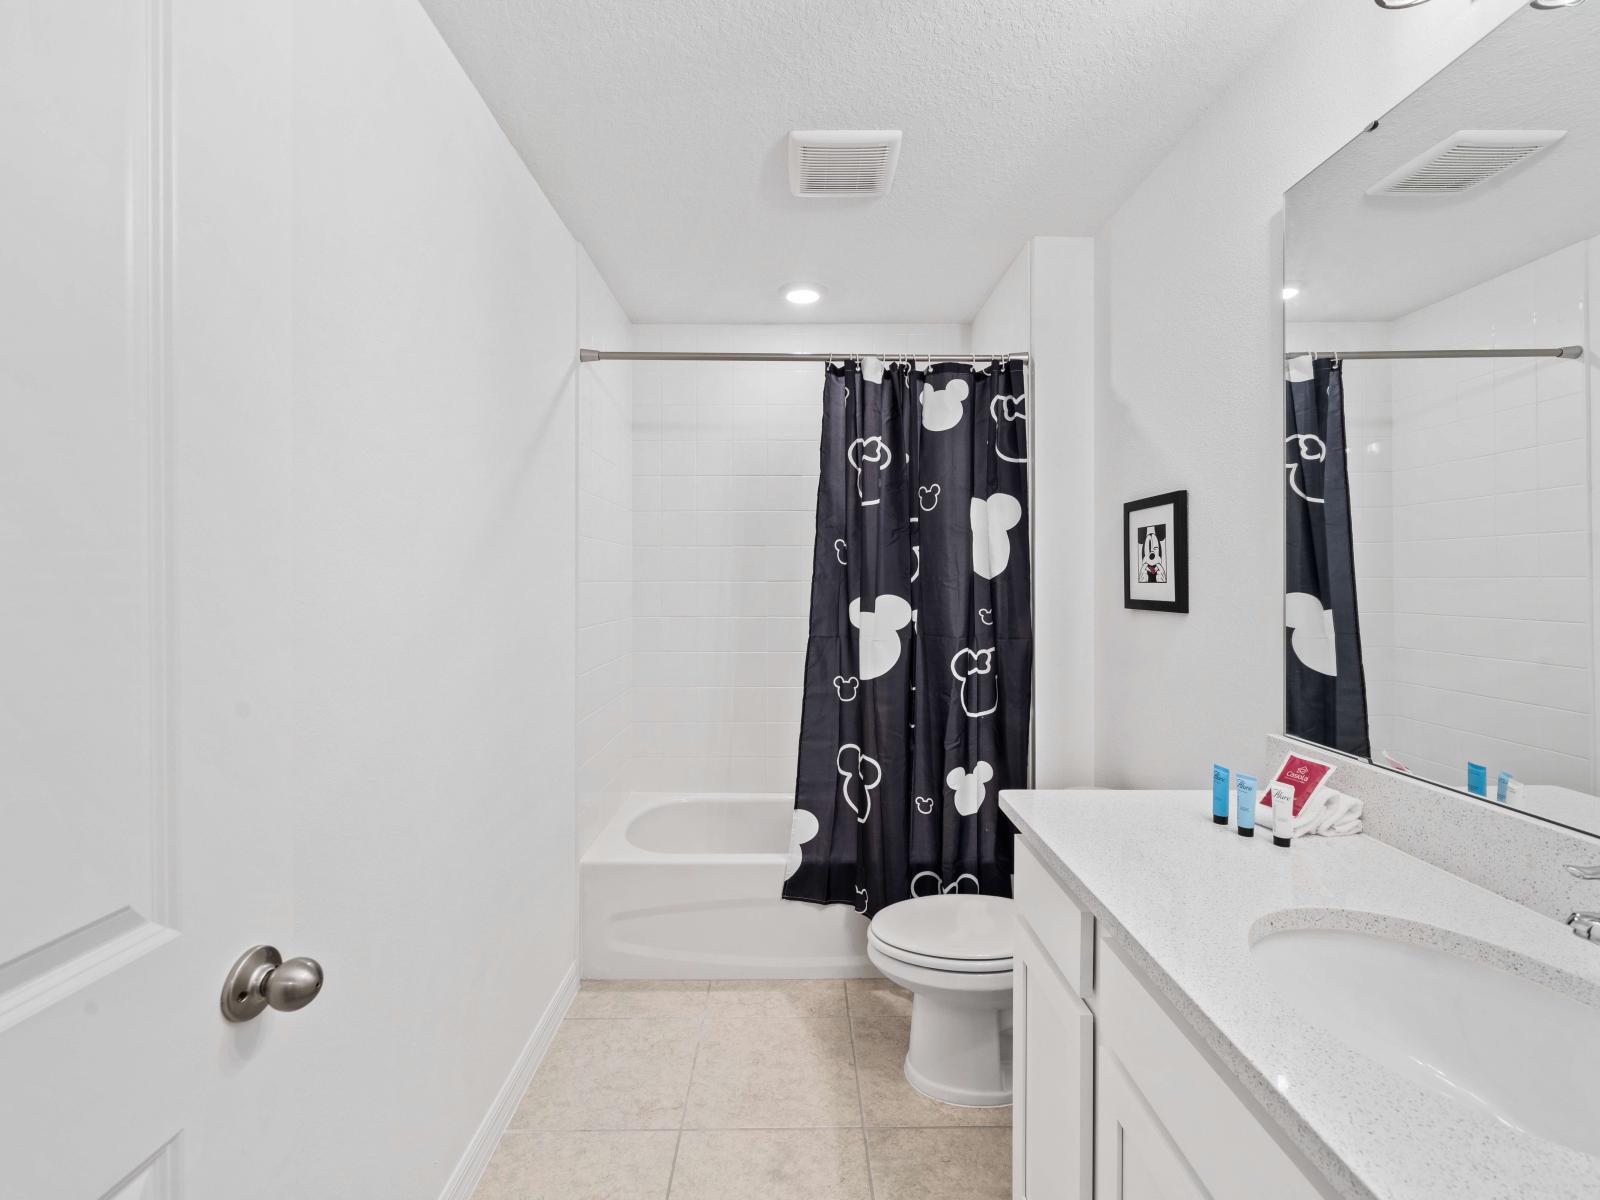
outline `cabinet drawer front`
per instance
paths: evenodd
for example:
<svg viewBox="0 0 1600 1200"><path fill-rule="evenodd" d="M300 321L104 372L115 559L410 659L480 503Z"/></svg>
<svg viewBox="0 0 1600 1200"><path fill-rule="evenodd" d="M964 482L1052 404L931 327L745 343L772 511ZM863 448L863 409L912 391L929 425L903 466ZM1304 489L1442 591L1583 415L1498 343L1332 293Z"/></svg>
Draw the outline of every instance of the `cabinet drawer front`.
<svg viewBox="0 0 1600 1200"><path fill-rule="evenodd" d="M1092 998L1094 993L1095 924L1093 916L1079 907L1019 837L1016 842L1013 886L1018 911L1056 965L1062 976L1080 997Z"/></svg>
<svg viewBox="0 0 1600 1200"><path fill-rule="evenodd" d="M1324 1194L1263 1124L1266 1119L1240 1097L1193 1041L1178 1017L1170 1013L1109 943L1099 957L1098 1031L1103 1044L1115 1055L1167 1134L1211 1194L1218 1197L1272 1196L1275 1200L1318 1200Z"/></svg>
<svg viewBox="0 0 1600 1200"><path fill-rule="evenodd" d="M1014 1027L1013 1200L1091 1200L1093 1153L1093 1015L1067 985L1025 925L1018 930L1014 955Z"/></svg>

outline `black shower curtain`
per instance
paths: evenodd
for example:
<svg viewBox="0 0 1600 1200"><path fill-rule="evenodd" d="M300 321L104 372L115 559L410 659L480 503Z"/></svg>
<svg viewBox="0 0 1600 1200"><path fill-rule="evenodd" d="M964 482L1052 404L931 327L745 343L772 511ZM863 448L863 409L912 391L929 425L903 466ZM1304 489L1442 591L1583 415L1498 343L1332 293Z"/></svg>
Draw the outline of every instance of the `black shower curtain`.
<svg viewBox="0 0 1600 1200"><path fill-rule="evenodd" d="M845 903L868 915L908 897L958 892L1010 895L1011 825L998 811L998 792L1027 782L1032 673L1031 573L1028 507L1025 372L1020 362L936 363L923 370L910 363L865 359L827 366L808 648L794 820L784 897L821 903Z"/></svg>
<svg viewBox="0 0 1600 1200"><path fill-rule="evenodd" d="M1287 733L1358 756L1371 755L1359 627L1348 477L1342 374L1337 360L1301 358L1290 361L1285 387L1286 596L1285 601L1285 720Z"/></svg>

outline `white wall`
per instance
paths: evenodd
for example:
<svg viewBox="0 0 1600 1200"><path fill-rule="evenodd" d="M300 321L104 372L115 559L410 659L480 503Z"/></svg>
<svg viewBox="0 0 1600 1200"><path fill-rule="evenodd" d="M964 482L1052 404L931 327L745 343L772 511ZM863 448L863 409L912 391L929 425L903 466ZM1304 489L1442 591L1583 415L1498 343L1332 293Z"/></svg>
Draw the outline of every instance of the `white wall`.
<svg viewBox="0 0 1600 1200"><path fill-rule="evenodd" d="M1017 254L972 319L970 328L973 348L979 353L994 354L1029 349L1031 340L1033 239L1029 239Z"/></svg>
<svg viewBox="0 0 1600 1200"><path fill-rule="evenodd" d="M577 850L580 857L616 810L631 785L632 765L633 606L632 561L633 441L632 384L635 367L625 360L584 364L578 372ZM632 325L583 248L578 249L578 326L581 346L614 350L632 348Z"/></svg>
<svg viewBox="0 0 1600 1200"><path fill-rule="evenodd" d="M972 348L987 354L1027 349L1031 355L1028 413L1034 580L1035 671L1034 784L1039 787L1083 786L1094 782L1095 724L1094 669L1096 568L1094 550L1094 245L1088 238L1036 237L1025 245L972 321Z"/></svg>
<svg viewBox="0 0 1600 1200"><path fill-rule="evenodd" d="M293 409L295 602L290 645L295 699L286 815L294 824L296 928L250 933L324 962L329 984L312 1009L256 1031L275 1040L258 1051L295 1062L296 1161L318 1195L433 1198L439 1193L575 959L574 754L576 245L416 3L297 5L293 15Z"/></svg>
<svg viewBox="0 0 1600 1200"><path fill-rule="evenodd" d="M634 377L635 789L793 792L808 622L822 410L823 364L637 363ZM967 350L965 326L639 326L634 328L637 348L673 350L921 352Z"/></svg>
<svg viewBox="0 0 1600 1200"><path fill-rule="evenodd" d="M1187 487L1190 494L1191 612L1185 616L1126 610L1109 573L1098 588L1096 716L1097 780L1105 785L1199 785L1211 761L1257 764L1262 732L1281 729L1282 563L1281 433L1281 216L1283 191L1494 25L1522 6L1521 0L1439 0L1415 11L1391 12L1366 3L1306 5L1278 39L1201 119L1110 219L1098 244L1100 371L1095 426L1096 561L1105 572L1121 571L1121 505L1140 496Z"/></svg>

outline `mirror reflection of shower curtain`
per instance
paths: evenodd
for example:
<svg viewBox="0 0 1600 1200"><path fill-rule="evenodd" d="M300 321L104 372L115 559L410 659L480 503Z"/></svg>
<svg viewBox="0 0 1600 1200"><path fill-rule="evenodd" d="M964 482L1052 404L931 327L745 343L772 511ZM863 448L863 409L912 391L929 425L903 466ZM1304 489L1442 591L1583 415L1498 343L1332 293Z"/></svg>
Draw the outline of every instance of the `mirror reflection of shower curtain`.
<svg viewBox="0 0 1600 1200"><path fill-rule="evenodd" d="M1369 729L1359 626L1341 368L1335 360L1300 357L1289 361L1285 386L1286 595L1285 600L1285 724L1286 733L1357 756L1370 757Z"/></svg>
<svg viewBox="0 0 1600 1200"><path fill-rule="evenodd" d="M1027 786L1032 682L1032 641L1028 501L1027 403L1024 364L1009 361L937 362L925 367L868 358L829 366L826 374L815 549L795 806L784 896L790 899L851 905L868 916L901 899L947 893L1010 894L1013 829L997 807L1000 789Z"/></svg>

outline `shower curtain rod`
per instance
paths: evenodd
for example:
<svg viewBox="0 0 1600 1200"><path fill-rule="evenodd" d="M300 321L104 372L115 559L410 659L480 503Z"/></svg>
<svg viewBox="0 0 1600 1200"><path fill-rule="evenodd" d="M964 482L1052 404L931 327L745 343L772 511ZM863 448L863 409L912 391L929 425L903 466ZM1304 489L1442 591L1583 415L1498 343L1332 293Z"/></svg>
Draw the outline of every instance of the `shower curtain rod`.
<svg viewBox="0 0 1600 1200"><path fill-rule="evenodd" d="M998 358L1027 363L1030 357L1027 352L1004 354L931 354L925 353L903 354L826 353L653 351L615 351L584 348L580 350L580 363L612 360L645 361L787 362L816 362L839 361L865 357L876 357L891 361L911 360L955 362Z"/></svg>
<svg viewBox="0 0 1600 1200"><path fill-rule="evenodd" d="M1492 349L1339 351L1313 351L1285 352L1285 360L1301 357L1332 358L1340 360L1491 358L1550 358L1579 359L1583 357L1583 347L1574 345L1561 347Z"/></svg>

